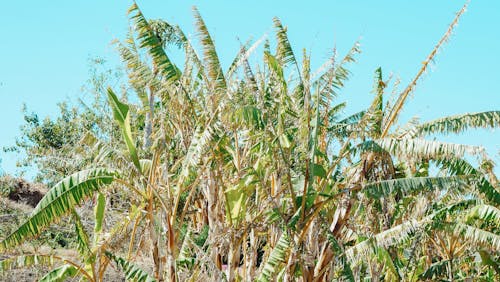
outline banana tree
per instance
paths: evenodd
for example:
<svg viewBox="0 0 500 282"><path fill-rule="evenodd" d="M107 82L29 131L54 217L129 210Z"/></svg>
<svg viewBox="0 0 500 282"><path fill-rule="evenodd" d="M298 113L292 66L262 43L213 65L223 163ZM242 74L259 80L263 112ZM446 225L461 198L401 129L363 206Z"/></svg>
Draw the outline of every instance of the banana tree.
<svg viewBox="0 0 500 282"><path fill-rule="evenodd" d="M274 19L274 39L263 37L254 42L242 43L227 71L223 70L213 39L199 12L194 10L198 43L194 43L179 27L164 21L147 19L134 3L129 10L131 31L124 42L115 43L125 65L131 88L138 98L136 104L118 97L110 87L106 94L123 141L118 146L101 141L94 165L100 165L67 177L51 190L25 223L0 243L0 252L11 250L63 216L72 216L78 241L79 261L38 254L2 261L2 268L7 269L23 264L62 262L44 278L48 281L78 276L90 281L102 281L108 264L114 261L129 280L187 281L206 280L251 281L303 281L379 279L411 281L441 277L454 279L461 275L494 275L497 268L499 191L492 163L482 147L427 140L429 134L458 133L471 128L497 128L500 124L500 112L494 111L461 115L395 128L396 120L423 73L451 32L465 8L461 10L414 79L394 101L383 104L389 81L384 79L380 68L375 71L374 100L367 109L345 117L341 113L347 105L337 100L349 76L348 66L361 50L357 41L343 58L333 51L330 58L315 72L311 71L311 56L304 50L300 61L288 39L286 28L279 19ZM128 213L112 227L106 226L107 202L115 190L125 191ZM76 207L91 197L95 203L93 232L88 234ZM461 270L477 253L482 262L469 272ZM168 48L178 48L183 55L184 62L175 64ZM137 262L146 257L153 274L140 269ZM262 60L252 67L250 57L262 50ZM475 157L481 167L470 164Z"/></svg>

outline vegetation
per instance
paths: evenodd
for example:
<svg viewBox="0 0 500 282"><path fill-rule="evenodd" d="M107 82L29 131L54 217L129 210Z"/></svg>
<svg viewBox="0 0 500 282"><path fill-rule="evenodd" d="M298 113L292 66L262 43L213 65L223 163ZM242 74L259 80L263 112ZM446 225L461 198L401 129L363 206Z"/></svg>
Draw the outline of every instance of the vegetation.
<svg viewBox="0 0 500 282"><path fill-rule="evenodd" d="M85 168L92 161L93 155L96 151L92 137L98 137L110 143L118 140L119 132L113 125L113 119L107 108L107 101L100 93L107 88L103 85L111 85L120 84L121 76L119 71L108 69L103 59L95 58L90 61L91 68L90 73L91 77L83 89L85 100L80 99L77 106L72 106L70 101L59 104L60 115L54 119L47 117L43 120L35 113L29 111L25 105L23 111L25 123L21 128L21 137L16 140L16 145L4 149L4 151L17 153L25 157L16 164L20 167L33 167L37 169L36 181L45 183L50 186L54 185L64 177Z"/></svg>
<svg viewBox="0 0 500 282"><path fill-rule="evenodd" d="M274 18L275 40L261 39L252 44L243 44L228 70L223 71L211 36L199 12L193 10L201 53L179 27L161 20L148 20L135 3L130 8L131 31L125 41L115 43L125 65L130 91L123 90L120 97L111 87L104 90L110 109L100 108L98 116L80 114L63 109L63 117L54 123L26 120L31 133L43 128L52 130L42 140L27 133L27 153L35 147L44 157L57 155L80 156L78 164L61 165L57 175L66 175L49 190L27 219L0 241L0 253L9 256L0 262L0 269L7 271L16 267L40 264L54 267L40 281L62 281L69 277L80 277L85 281L103 281L109 265L114 263L130 281L349 281L370 280L375 281L464 280L470 278L492 282L500 277L499 259L500 255L500 192L492 161L482 147L431 140L427 137L460 133L472 128L499 128L500 111L470 113L398 126L397 119L428 65L445 42L465 10L464 6L408 86L393 101L386 98L390 83L383 75L382 69L375 70L372 102L367 109L349 116L341 115L346 105L336 100L349 76L348 66L360 51L357 41L347 54L339 58L335 52L319 70L311 72L309 54L304 49L301 62L287 37L286 29L278 18ZM21 253L15 250L26 240L35 237L63 217L72 219L78 258L68 258L48 253ZM169 48L179 48L185 55L178 65L169 57ZM94 216L85 220L78 208L90 200ZM253 68L249 61L261 44L263 49L262 62ZM124 213L117 219L116 205L125 207ZM64 112L81 117L75 121L64 117ZM75 135L59 134L72 127ZM106 123L111 112L114 123ZM96 131L94 124L103 125Z"/></svg>

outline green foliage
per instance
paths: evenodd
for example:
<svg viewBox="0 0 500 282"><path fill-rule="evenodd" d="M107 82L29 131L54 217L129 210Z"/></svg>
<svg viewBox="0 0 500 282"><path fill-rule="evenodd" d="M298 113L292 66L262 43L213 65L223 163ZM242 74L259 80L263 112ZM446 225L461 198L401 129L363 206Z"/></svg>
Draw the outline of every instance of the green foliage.
<svg viewBox="0 0 500 282"><path fill-rule="evenodd" d="M153 29L143 15L138 6L135 3L129 8L128 13L130 17L134 22L135 29L138 34L138 38L140 43L139 47L146 48L151 56L158 70L167 81L173 81L177 79L179 75L177 67L170 61L163 48L160 38L155 34Z"/></svg>
<svg viewBox="0 0 500 282"><path fill-rule="evenodd" d="M72 220L74 221L76 237L77 237L77 249L79 253L83 258L87 258L91 257L90 253L91 253L88 235L87 234L81 221L81 219L79 215L74 211L72 213Z"/></svg>
<svg viewBox="0 0 500 282"><path fill-rule="evenodd" d="M78 270L75 266L69 265L63 265L61 266L56 268L52 270L44 276L38 281L43 282L63 282L70 278L75 276L78 272Z"/></svg>
<svg viewBox="0 0 500 282"><path fill-rule="evenodd" d="M111 88L108 88L108 96L115 120L117 121L122 131L122 135L128 148L130 157L139 172L142 170L139 160L135 143L132 134L130 122L129 106L119 101L116 95Z"/></svg>
<svg viewBox="0 0 500 282"><path fill-rule="evenodd" d="M4 175L0 176L0 197L6 197L12 192L16 190L15 184L17 180L13 177L8 175Z"/></svg>
<svg viewBox="0 0 500 282"><path fill-rule="evenodd" d="M110 184L114 178L114 173L109 172L104 169L92 169L76 173L64 179L53 187L49 191L32 212L28 220L24 223L15 231L5 238L0 243L0 250L4 250L20 244L23 240L37 235L52 222L59 220L60 217L69 213L85 199L92 195L106 184Z"/></svg>
<svg viewBox="0 0 500 282"><path fill-rule="evenodd" d="M421 124L416 127L413 134L416 135L425 135L439 133L443 134L460 133L468 129L475 128L497 128L500 124L500 111L487 111L485 112L471 113L460 115L451 116L439 119Z"/></svg>
<svg viewBox="0 0 500 282"><path fill-rule="evenodd" d="M390 180L386 180L367 184L362 188L364 193L368 196L374 198L386 197L398 193L416 193L425 190L435 190L442 191L450 189L459 189L464 185L474 185L473 177L455 176L451 176L449 177L423 177L403 178Z"/></svg>
<svg viewBox="0 0 500 282"><path fill-rule="evenodd" d="M47 266L51 266L55 264L59 259L51 255L22 255L20 256L16 256L0 260L0 274L4 274L9 272L11 270L19 268L26 268L40 265Z"/></svg>
<svg viewBox="0 0 500 282"><path fill-rule="evenodd" d="M97 147L95 142L106 140L112 141L116 130L112 126L111 117L108 113L108 107L106 99L101 94L106 84L119 84L121 76L119 70L112 70L108 68L104 60L98 58L89 61L90 77L82 89L83 93L80 97L60 103L58 112L56 116L42 118L36 113L29 111L27 106L23 106L24 124L20 127L21 135L16 140L15 146L2 148L4 151L19 154L21 157L16 165L24 170L37 172L35 181L44 183L50 186L54 185L65 176L86 168L94 161Z"/></svg>
<svg viewBox="0 0 500 282"><path fill-rule="evenodd" d="M276 274L276 273L280 271L280 267L286 260L286 256L289 251L291 242L288 234L285 230L279 238L277 242L275 247L271 251L269 257L263 267L261 274L257 280L258 281L271 281Z"/></svg>
<svg viewBox="0 0 500 282"><path fill-rule="evenodd" d="M70 121L53 120L43 124L34 117L26 121L33 126L26 132L30 143L23 147L49 157L66 152L71 159L81 155L84 161L66 169L69 175L51 189L26 221L0 243L2 252L12 249L24 240L38 235L52 223L71 212L82 266L77 274L91 281L102 281L109 261L114 261L130 281L169 280L287 281L380 280L455 279L469 277L489 278L498 267L500 198L493 162L482 147L424 139L430 134L457 133L472 128L498 128L498 111L453 116L423 123L414 122L395 130L397 117L430 61L449 36L463 10L458 15L410 84L393 101L385 96L390 87L379 67L375 72L372 100L368 107L348 116L341 115L348 103L335 104L351 72L346 68L360 51L358 41L340 60L336 53L315 72L311 72L311 57L305 49L301 60L294 52L285 27L279 19L274 19L274 41L265 41L261 60L254 67L248 59L264 39L243 44L226 73L222 68L213 38L199 12L193 10L199 45L194 45L179 27L161 20L148 20L134 2L128 12L133 27L125 40L116 44L127 70L130 88L139 99L129 99L125 90L119 99L111 87L98 87L112 109L96 116L107 116L106 124L99 123L99 130L83 129ZM93 195L94 212L89 225L75 208ZM169 58L169 43L183 49L184 61L177 64ZM65 275L75 275L74 268L62 266L46 275L57 280ZM137 261L151 262L152 275L136 266ZM93 118L77 109L75 116L89 121ZM479 159L478 169L467 160L471 157ZM127 253L126 258L117 257L114 253ZM62 131L70 131L67 142ZM116 218L117 209L126 215Z"/></svg>

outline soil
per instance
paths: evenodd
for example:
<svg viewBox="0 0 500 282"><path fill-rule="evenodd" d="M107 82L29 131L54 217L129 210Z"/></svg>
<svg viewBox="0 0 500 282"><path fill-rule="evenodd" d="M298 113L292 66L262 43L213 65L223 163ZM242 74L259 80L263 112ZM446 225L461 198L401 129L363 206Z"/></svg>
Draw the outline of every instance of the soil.
<svg viewBox="0 0 500 282"><path fill-rule="evenodd" d="M23 203L28 205L34 208L43 197L45 193L45 189L40 185L35 185L28 182L22 179L17 179L13 184L13 190L9 193L8 198L13 201L17 203Z"/></svg>

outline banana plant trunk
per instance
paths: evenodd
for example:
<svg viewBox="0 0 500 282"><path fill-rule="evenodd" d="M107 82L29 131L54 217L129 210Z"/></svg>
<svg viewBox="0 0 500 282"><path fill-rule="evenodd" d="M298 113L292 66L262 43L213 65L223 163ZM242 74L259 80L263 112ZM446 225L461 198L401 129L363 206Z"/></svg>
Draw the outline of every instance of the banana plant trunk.
<svg viewBox="0 0 500 282"><path fill-rule="evenodd" d="M210 256L215 265L216 265L217 269L214 273L214 280L220 280L219 274L222 269L222 258L219 246L218 247L217 241L221 235L221 222L218 217L219 212L218 211L219 207L218 200L218 191L216 175L214 171L209 168L208 171L208 179L205 192L207 199L207 211L209 227L209 234L208 238L212 245L210 247Z"/></svg>

